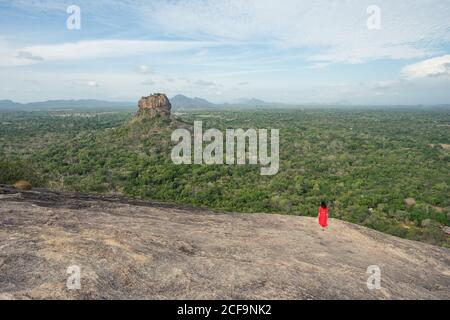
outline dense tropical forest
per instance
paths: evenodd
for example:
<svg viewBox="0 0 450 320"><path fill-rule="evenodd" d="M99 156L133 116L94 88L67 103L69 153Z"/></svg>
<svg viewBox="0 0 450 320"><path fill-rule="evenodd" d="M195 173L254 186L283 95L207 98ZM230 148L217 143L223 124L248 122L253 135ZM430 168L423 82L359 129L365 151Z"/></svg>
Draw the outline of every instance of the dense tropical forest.
<svg viewBox="0 0 450 320"><path fill-rule="evenodd" d="M449 237L441 228L450 224L450 109L445 107L421 108L318 108L239 110L194 110L176 113L177 121L169 121L162 119L133 119L134 112L129 110L93 111L68 111L0 112L0 183L11 184L21 179L29 180L36 187L47 187L60 190L96 193L119 193L129 196L191 205L225 211L260 212L315 216L321 199L329 203L332 217L345 220L401 237L450 247ZM203 128L263 128L280 130L280 170L275 176L260 176L259 165L174 165L170 157L172 130L180 124L189 125L195 120L203 120ZM405 203L408 198L416 200Z"/></svg>

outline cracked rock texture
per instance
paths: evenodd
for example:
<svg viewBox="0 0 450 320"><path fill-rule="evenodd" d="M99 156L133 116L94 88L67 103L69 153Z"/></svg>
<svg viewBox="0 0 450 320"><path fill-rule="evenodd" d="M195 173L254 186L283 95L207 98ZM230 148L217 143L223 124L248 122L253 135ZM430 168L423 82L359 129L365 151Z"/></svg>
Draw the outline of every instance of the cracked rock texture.
<svg viewBox="0 0 450 320"><path fill-rule="evenodd" d="M161 93L156 93L149 96L141 98L138 103L138 115L145 113L143 112L148 112L152 116L158 114L164 117L169 117L171 112L172 107L170 102L166 95Z"/></svg>
<svg viewBox="0 0 450 320"><path fill-rule="evenodd" d="M426 244L401 239L359 226L333 219L328 230L322 231L313 217L254 214L216 213L204 210L130 199L117 196L97 196L73 193L60 193L42 189L21 191L2 185L0 192L0 299L450 299L450 250ZM67 290L66 283L68 278L67 267L77 264L81 269L81 290ZM381 290L368 290L366 282L369 276L366 272L369 265L378 265L381 270Z"/></svg>

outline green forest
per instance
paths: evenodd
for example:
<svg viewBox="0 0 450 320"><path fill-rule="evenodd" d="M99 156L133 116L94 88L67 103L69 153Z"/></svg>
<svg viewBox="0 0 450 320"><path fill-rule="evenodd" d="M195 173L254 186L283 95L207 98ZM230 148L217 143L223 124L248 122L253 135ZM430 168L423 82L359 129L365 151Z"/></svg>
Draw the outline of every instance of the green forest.
<svg viewBox="0 0 450 320"><path fill-rule="evenodd" d="M329 204L331 217L351 222L404 238L450 247L449 237L441 228L450 224L450 109L445 107L339 108L322 108L231 110L191 110L175 113L173 122L160 118L133 119L134 114L131 110L97 111L62 111L0 112L0 184L12 184L21 179L27 180L35 187L45 187L58 190L94 193L118 193L132 197L203 207L218 211L275 213L293 215L316 216L319 203L323 199ZM228 128L263 128L280 130L280 166L278 174L271 176L260 176L259 165L174 165L169 155L174 144L170 140L171 132L179 126L190 126L195 120L203 120L203 127L224 130ZM415 198L415 204L405 204L407 198Z"/></svg>

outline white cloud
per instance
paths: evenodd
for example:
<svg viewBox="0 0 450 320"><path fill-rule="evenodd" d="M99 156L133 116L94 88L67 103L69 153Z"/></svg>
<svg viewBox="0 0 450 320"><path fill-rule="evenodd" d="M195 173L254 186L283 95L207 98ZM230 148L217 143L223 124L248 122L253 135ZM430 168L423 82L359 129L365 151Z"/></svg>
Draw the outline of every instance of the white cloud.
<svg viewBox="0 0 450 320"><path fill-rule="evenodd" d="M151 86L155 84L155 81L148 79L144 81L143 80L142 85L147 86Z"/></svg>
<svg viewBox="0 0 450 320"><path fill-rule="evenodd" d="M58 23L65 12L65 0L43 0L35 1L13 0L17 10L25 10L22 17L34 17L17 21L17 29L12 28L8 38L0 36L0 87L14 87L20 99L42 99L62 97L101 97L105 99L133 99L142 95L143 85L172 94L182 92L188 95L212 98L221 93L226 100L250 95L269 101L274 94L286 96L286 102L312 101L329 102L353 99L357 103L403 101L414 102L449 102L450 94L445 86L450 82L450 77L436 77L448 74L448 65L437 58L429 59L447 54L450 43L450 3L441 0L399 1L379 0L318 0L314 1L288 0L133 0L80 0L76 2L83 8L83 18L92 21L89 32L65 34L62 30L49 31L49 27ZM426 60L404 68L400 77L398 63L383 62L369 66L342 66L325 68L335 63L358 64L380 59L403 59ZM366 8L375 3L381 10L381 30L367 30L367 16ZM41 93L31 92L31 86L22 85L29 72L40 82ZM42 19L42 25L36 26L36 33L24 33L37 19ZM6 66L27 66L42 63L38 68L18 68L13 71ZM87 38L95 35L104 36L98 39ZM152 38L164 40L131 40ZM89 81L93 81L98 85L89 86Z"/></svg>
<svg viewBox="0 0 450 320"><path fill-rule="evenodd" d="M409 45L393 45L385 47L374 45L361 46L357 45L354 47L336 47L323 53L311 55L307 60L315 62L313 66L318 68L327 66L331 63L344 63L357 64L372 60L381 59L406 59L424 57L432 53L426 49L420 49L412 47Z"/></svg>
<svg viewBox="0 0 450 320"><path fill-rule="evenodd" d="M3 66L30 65L29 64L37 63L31 59L27 59L21 56L21 50L10 45L9 44L6 40L0 37L0 67ZM30 54L32 53L27 53Z"/></svg>
<svg viewBox="0 0 450 320"><path fill-rule="evenodd" d="M210 87L217 86L217 84L211 81L207 81L199 79L200 80L195 81L194 84L200 86Z"/></svg>
<svg viewBox="0 0 450 320"><path fill-rule="evenodd" d="M138 68L138 72L142 74L149 74L153 73L153 70L147 65L139 65Z"/></svg>
<svg viewBox="0 0 450 320"><path fill-rule="evenodd" d="M377 81L374 83L370 83L366 86L373 91L378 92L384 92L393 89L406 84L404 82L396 80L380 80L382 81Z"/></svg>
<svg viewBox="0 0 450 320"><path fill-rule="evenodd" d="M14 66L27 65L45 61L85 60L91 59L117 58L138 55L163 53L180 52L210 46L217 45L212 42L188 41L171 41L149 40L89 40L87 41L71 42L58 44L44 45L36 45L19 48L14 48L4 41L0 42L0 66Z"/></svg>
<svg viewBox="0 0 450 320"><path fill-rule="evenodd" d="M17 55L16 57L20 59L25 59L37 61L43 61L43 58L39 56L36 56L31 53L27 51L20 51Z"/></svg>
<svg viewBox="0 0 450 320"><path fill-rule="evenodd" d="M307 60L324 63L329 62L333 63L338 62L359 63L375 59L396 59L424 57L434 53L438 44L450 41L449 25L450 6L446 3L438 0L420 1L398 1L378 0L376 4L381 10L381 30L368 30L366 22L369 17L366 11L367 7L373 4L371 0L355 0L339 1L321 0L313 1L283 0L280 4L279 0L212 0L208 1L198 0L186 0L182 1L158 1L144 7L140 10L144 15L142 19L143 24L150 24L153 29L162 30L166 33L196 39L212 39L220 41L238 41L251 44L270 43L279 48L309 48Z"/></svg>
<svg viewBox="0 0 450 320"><path fill-rule="evenodd" d="M90 87L97 87L100 85L96 82L98 81L91 80L87 82L87 85Z"/></svg>
<svg viewBox="0 0 450 320"><path fill-rule="evenodd" d="M431 77L444 76L450 76L450 55L445 55L443 56L437 57L429 59L413 64L407 66L402 69L402 74L410 79L414 79Z"/></svg>
<svg viewBox="0 0 450 320"><path fill-rule="evenodd" d="M367 8L373 4L373 0L318 0L313 2L293 0L285 0L281 3L277 0L186 0L180 1L157 0L150 2L142 0L130 1L122 0L94 2L80 1L84 5L104 16L110 10L118 15L117 8L126 16L134 17L133 22L140 22L140 27L151 34L162 35L168 39L190 39L189 41L131 40L93 40L46 45L37 45L0 52L0 66L35 64L40 60L51 61L112 58L148 54L196 50L196 54L201 54L203 48L221 45L242 45L248 47L264 44L269 46L261 50L275 50L291 49L290 55L301 55L301 59L311 62L314 67L323 67L335 63L359 63L379 59L401 59L424 58L443 53L438 47L450 43L450 4L440 0L416 1L399 1L377 0L376 4L381 10L381 30L368 30L366 23L368 17ZM21 7L55 9L59 8L58 1L49 0L36 2L17 1ZM18 59L19 52L26 52L30 56L38 59ZM203 63L212 55L205 51L205 57L196 57ZM222 63L231 63L225 58L221 58Z"/></svg>

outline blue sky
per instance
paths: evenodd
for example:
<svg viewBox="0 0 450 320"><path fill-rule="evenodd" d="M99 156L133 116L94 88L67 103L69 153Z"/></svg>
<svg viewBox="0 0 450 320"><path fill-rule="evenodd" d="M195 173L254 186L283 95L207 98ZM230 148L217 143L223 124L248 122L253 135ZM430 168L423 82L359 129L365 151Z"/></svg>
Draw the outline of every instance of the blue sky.
<svg viewBox="0 0 450 320"><path fill-rule="evenodd" d="M278 1L274 0L119 0L78 1L34 0L0 0L0 98L23 102L53 99L104 99L118 101L133 101L152 92L164 92L171 96L178 93L206 98L215 102L231 101L242 98L254 98L287 103L421 104L450 103L450 2L429 0L406 1L324 0L311 1L291 0ZM70 15L66 11L71 4L80 7L81 30L69 30L65 24ZM376 29L367 27L368 20L378 22Z"/></svg>

